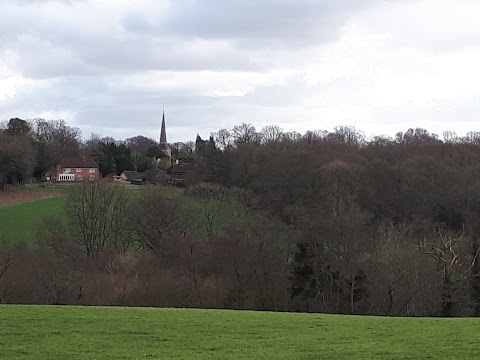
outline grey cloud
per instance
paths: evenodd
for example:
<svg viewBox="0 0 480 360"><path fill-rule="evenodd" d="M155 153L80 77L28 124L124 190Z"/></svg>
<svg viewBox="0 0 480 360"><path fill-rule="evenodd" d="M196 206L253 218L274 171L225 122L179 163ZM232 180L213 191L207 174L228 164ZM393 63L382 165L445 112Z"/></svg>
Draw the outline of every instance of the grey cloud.
<svg viewBox="0 0 480 360"><path fill-rule="evenodd" d="M206 49L196 48L195 44L167 39L152 40L143 38L126 41L105 41L103 46L90 49L85 48L81 50L83 59L88 63L102 66L104 70L113 69L128 71L128 69L143 70L173 70L177 71L192 70L245 70L253 68L248 55L231 49L213 46Z"/></svg>
<svg viewBox="0 0 480 360"><path fill-rule="evenodd" d="M194 1L174 0L166 10L159 7L158 12L139 9L126 13L121 23L131 36L122 36L115 19L107 19L103 22L89 21L88 14L75 14L63 8L64 13L53 14L30 7L16 9L9 7L0 25L0 49L12 49L19 55L9 65L16 71L33 78L44 78L74 75L113 74L153 70L183 71L188 70L248 70L261 71L270 66L268 61L257 61L275 56L281 57L283 51L295 51L294 48L321 43L333 39L349 14L366 6L371 6L381 0L343 0L339 1L321 0L300 0L296 1L278 0ZM24 5L33 1L19 1ZM82 1L65 1L71 4Z"/></svg>
<svg viewBox="0 0 480 360"><path fill-rule="evenodd" d="M190 70L259 70L259 67L252 63L247 54L232 50L212 47L207 52L185 43L166 40L154 42L148 39L118 41L101 37L96 43L62 47L55 47L50 43L40 41L27 43L19 41L15 49L17 57L9 63L10 67L31 78L45 78L78 75L88 76L93 75L109 76L117 74L135 73L140 71L157 70L183 71Z"/></svg>
<svg viewBox="0 0 480 360"><path fill-rule="evenodd" d="M3 4L11 4L13 3L21 5L41 4L45 4L47 2L56 3L71 4L83 2L87 1L85 0L0 0L0 5Z"/></svg>
<svg viewBox="0 0 480 360"><path fill-rule="evenodd" d="M218 0L189 1L183 0L171 1L170 7L165 11L157 14L131 13L125 16L123 23L125 29L134 33L165 34L190 38L220 39L237 40L241 46L276 46L287 43L291 46L296 44L302 46L316 42L327 41L336 35L338 29L353 11L376 4L378 0L340 0L336 1L326 0L265 0L261 1L247 0L230 1Z"/></svg>
<svg viewBox="0 0 480 360"><path fill-rule="evenodd" d="M124 138L140 134L157 139L162 107L166 107L169 141L193 139L198 131L203 137L222 127L230 128L241 121L254 123L259 129L263 124L277 123L302 131L297 122L311 121L318 128L325 128L312 109L334 98L338 99L362 91L362 84L355 86L344 79L334 86L333 95L322 89L305 85L301 79L289 79L285 85L264 86L252 80L254 89L244 96L213 97L196 95L189 92L188 84L175 91L167 89L151 90L147 80L144 88L139 84L124 83L124 74L143 75L150 70L185 71L208 70L217 72L228 71L256 71L273 70L277 67L308 63L309 59L302 58L304 48L334 41L342 25L357 11L387 2L380 0L201 0L171 0L168 9L148 12L140 7L124 14L123 18L90 19L88 14L76 13L69 7L60 14L37 12L45 1L16 1L21 7L13 8L10 0L0 23L0 61L16 72L28 78L43 79L29 87L21 87L17 95L0 103L1 118L32 116L45 112L73 114L68 123L81 127L85 137L92 131L120 138ZM448 122L460 113L466 122L472 120L478 109L463 105L448 113L423 109L377 109L372 120L375 126L390 121L401 123L405 118L434 117ZM200 86L194 81L191 92ZM14 52L18 57L5 56ZM78 1L63 1L73 5ZM331 84L321 84L326 88L331 88Z"/></svg>
<svg viewBox="0 0 480 360"><path fill-rule="evenodd" d="M42 112L51 111L61 113L72 113L75 119L67 119L70 125L81 127L84 137L88 137L91 131L120 138L126 138L140 134L154 138L158 137L162 108L166 109L169 139L173 141L193 140L197 132L206 137L211 132L223 127L231 128L233 125L242 121L258 123L260 119L252 117L258 109L264 108L263 113L269 113L266 109L270 107L278 109L278 105L263 103L251 96L239 97L213 97L161 91L130 90L126 88L116 88L116 77L80 76L82 77L67 77L55 80L47 86L43 83L37 88L24 88L17 96L0 103L1 120L16 116L23 117L37 117Z"/></svg>
<svg viewBox="0 0 480 360"><path fill-rule="evenodd" d="M91 131L120 138L130 137L139 134L156 138L160 124L162 109L165 105L169 127L169 134L172 141L193 139L197 132L204 132L205 127L209 127L212 119L222 113L217 107L222 103L221 99L208 97L153 91L131 91L125 88L116 88L115 78L98 78L94 76L70 77L54 80L47 86L43 83L36 87L25 88L16 96L0 103L0 121L13 117L33 118L44 112L72 113L75 119L67 119L70 125L81 127L84 136L88 137Z"/></svg>
<svg viewBox="0 0 480 360"><path fill-rule="evenodd" d="M45 78L75 75L106 75L151 70L172 70L176 71L195 70L260 70L259 64L251 62L251 54L233 48L224 43L193 42L180 39L162 38L153 39L147 35L134 38L118 39L103 33L89 35L84 33L82 37L67 36L63 38L49 39L50 29L45 37L37 35L24 34L17 36L9 37L4 33L0 46L0 55L2 49L16 52L16 56L7 64L13 69L29 77L36 78Z"/></svg>

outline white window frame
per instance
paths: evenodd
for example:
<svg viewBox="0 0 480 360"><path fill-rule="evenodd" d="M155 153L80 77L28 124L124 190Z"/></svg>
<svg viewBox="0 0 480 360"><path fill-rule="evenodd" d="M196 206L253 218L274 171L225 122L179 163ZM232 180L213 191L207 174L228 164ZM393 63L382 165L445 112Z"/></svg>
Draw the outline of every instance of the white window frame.
<svg viewBox="0 0 480 360"><path fill-rule="evenodd" d="M96 173L96 169L94 168L89 168L89 172L90 174L95 173Z"/></svg>
<svg viewBox="0 0 480 360"><path fill-rule="evenodd" d="M76 168L76 172L78 173L82 171L82 169L80 168Z"/></svg>
<svg viewBox="0 0 480 360"><path fill-rule="evenodd" d="M75 181L75 175L73 174L67 173L57 174L57 181Z"/></svg>

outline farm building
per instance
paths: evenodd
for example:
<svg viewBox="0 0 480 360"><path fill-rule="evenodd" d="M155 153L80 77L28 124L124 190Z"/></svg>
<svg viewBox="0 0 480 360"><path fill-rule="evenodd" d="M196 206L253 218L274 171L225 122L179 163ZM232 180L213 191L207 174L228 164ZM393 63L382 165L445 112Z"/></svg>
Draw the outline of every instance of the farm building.
<svg viewBox="0 0 480 360"><path fill-rule="evenodd" d="M166 173L169 177L169 182L173 184L179 185L192 180L193 179L198 179L204 175L206 171L205 165L200 163L190 162L181 163L177 160L173 165L166 170Z"/></svg>
<svg viewBox="0 0 480 360"><path fill-rule="evenodd" d="M118 182L136 184L142 184L143 182L143 176L142 174L137 172L138 171L123 171L120 175L116 176L117 175L113 176L113 180L114 182Z"/></svg>

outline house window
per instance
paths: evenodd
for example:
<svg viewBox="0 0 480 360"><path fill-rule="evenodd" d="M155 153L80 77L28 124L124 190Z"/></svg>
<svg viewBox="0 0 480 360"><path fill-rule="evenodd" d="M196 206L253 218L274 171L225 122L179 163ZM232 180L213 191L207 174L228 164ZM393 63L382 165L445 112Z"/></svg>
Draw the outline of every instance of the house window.
<svg viewBox="0 0 480 360"><path fill-rule="evenodd" d="M76 171L78 173L82 171L82 169L81 168L77 168Z"/></svg>
<svg viewBox="0 0 480 360"><path fill-rule="evenodd" d="M71 171L71 169L69 168L65 168L64 171L66 173L70 173Z"/></svg>
<svg viewBox="0 0 480 360"><path fill-rule="evenodd" d="M96 171L96 169L94 168L90 168L89 171L89 173L95 173Z"/></svg>
<svg viewBox="0 0 480 360"><path fill-rule="evenodd" d="M58 181L74 181L75 179L75 175L73 174L69 174L65 173L63 174L59 174L58 177Z"/></svg>
<svg viewBox="0 0 480 360"><path fill-rule="evenodd" d="M82 181L83 179L84 178L80 175L77 175L77 180Z"/></svg>

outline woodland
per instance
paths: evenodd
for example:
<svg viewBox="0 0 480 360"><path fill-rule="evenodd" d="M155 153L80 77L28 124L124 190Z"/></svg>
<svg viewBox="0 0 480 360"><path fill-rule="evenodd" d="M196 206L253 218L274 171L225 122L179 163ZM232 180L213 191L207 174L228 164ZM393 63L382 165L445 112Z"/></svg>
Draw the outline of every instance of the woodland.
<svg viewBox="0 0 480 360"><path fill-rule="evenodd" d="M367 136L352 126L338 126L332 131L284 132L278 125L267 126L258 131L249 123L213 132L208 140L171 144L175 157L184 162L201 163L203 171L188 174L185 189L164 185L165 171L151 166L158 145L154 140L139 136L120 141L95 135L83 141L78 130L60 121L12 119L4 124L0 136L0 182L5 185L28 182L61 158L77 154L88 154L98 161L103 175L130 169L144 171L155 185L147 186L133 193L103 182L72 187L65 195L65 217L45 217L33 244L0 240L0 303L71 304L242 309L398 316L480 316L480 132L469 132L463 137L447 131L441 137L421 128L409 129L394 136Z"/></svg>

